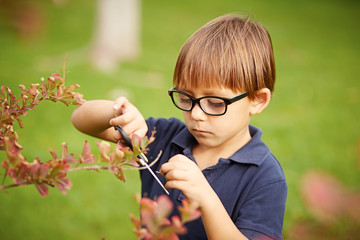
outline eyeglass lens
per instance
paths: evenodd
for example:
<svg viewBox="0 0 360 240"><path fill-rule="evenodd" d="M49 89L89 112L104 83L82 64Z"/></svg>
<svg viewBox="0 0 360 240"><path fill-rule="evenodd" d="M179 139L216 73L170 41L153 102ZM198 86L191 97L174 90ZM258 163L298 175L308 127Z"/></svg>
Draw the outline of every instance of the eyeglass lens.
<svg viewBox="0 0 360 240"><path fill-rule="evenodd" d="M207 114L211 114L216 115L225 113L226 109L226 104L222 99L214 97L205 97L200 99L199 104L203 111L207 113ZM188 96L181 93L175 92L173 92L173 98L175 103L177 107L183 110L188 111L192 109L194 104L192 99Z"/></svg>

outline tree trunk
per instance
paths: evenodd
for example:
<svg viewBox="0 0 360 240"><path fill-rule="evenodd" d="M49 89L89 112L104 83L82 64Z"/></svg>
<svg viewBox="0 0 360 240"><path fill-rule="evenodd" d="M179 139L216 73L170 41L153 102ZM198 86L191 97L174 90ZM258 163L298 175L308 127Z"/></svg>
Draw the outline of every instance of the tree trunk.
<svg viewBox="0 0 360 240"><path fill-rule="evenodd" d="M95 67L104 70L113 70L121 61L134 59L139 54L140 22L140 9L141 5L140 0L98 0L97 17L95 28L95 32L91 54L91 61Z"/></svg>

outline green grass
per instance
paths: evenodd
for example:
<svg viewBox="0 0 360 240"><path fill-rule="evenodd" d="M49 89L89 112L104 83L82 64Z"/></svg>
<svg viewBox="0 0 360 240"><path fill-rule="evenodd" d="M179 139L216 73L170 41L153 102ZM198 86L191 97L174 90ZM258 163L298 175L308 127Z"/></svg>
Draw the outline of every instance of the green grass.
<svg viewBox="0 0 360 240"><path fill-rule="evenodd" d="M103 73L95 70L88 62L86 56L78 51L91 42L95 12L96 1L70 1L62 7L57 7L46 1L40 1L45 10L47 31L35 41L29 42L20 41L16 33L9 26L4 17L0 17L0 83L9 87L18 94L17 85L39 82L41 77L47 77L53 72L62 71L64 56L68 53L66 72L67 84L79 83L85 99L110 98L119 90L127 91L131 100L146 117L181 117L181 113L174 108L165 91L171 86L172 73L178 52L185 40L197 29L212 18L230 12L237 12L254 15L254 19L264 24L272 36L276 58L277 80L274 97L268 109L261 115L255 117L252 122L263 129L265 141L282 164L287 178L289 189L285 220L285 233L294 220L307 215L298 187L304 173L313 169L320 169L331 173L351 188L360 190L359 157L357 150L360 139L360 72L358 64L360 33L357 25L360 21L360 7L357 1L301 1L296 3L285 1L238 1L234 0L212 1L201 0L165 1L155 0L142 2L142 54L137 60L122 63L113 73ZM111 173L79 172L68 174L74 185L66 196L54 189L50 189L50 195L44 199L37 192L34 186L19 187L0 193L0 239L102 239L134 239L128 213L138 213L138 208L132 196L141 190L137 172L128 171L125 185L115 179ZM49 148L59 151L63 141L68 143L70 152L79 154L85 139L89 140L94 150L96 140L77 132L69 122L73 107L67 107L61 104L43 103L24 118L24 129L17 129L20 143L24 147L23 154L29 159L39 156L44 161L50 159ZM5 157L0 151L1 160Z"/></svg>

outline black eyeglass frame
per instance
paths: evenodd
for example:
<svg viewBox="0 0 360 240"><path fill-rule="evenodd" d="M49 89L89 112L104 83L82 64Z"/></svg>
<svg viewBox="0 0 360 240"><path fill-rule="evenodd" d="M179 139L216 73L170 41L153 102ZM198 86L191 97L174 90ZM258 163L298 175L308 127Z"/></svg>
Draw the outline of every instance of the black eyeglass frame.
<svg viewBox="0 0 360 240"><path fill-rule="evenodd" d="M226 98L215 96L206 96L199 98L195 98L192 96L184 92L176 90L176 88L175 87L169 90L168 89L168 93L172 100L172 101L177 108L183 111L191 111L194 107L196 102L199 105L203 112L209 115L214 116L219 116L224 115L227 111L227 106L248 96L248 92L245 92L238 95L232 98ZM211 114L205 111L201 105L200 102L202 99L206 99L207 98L214 98L219 99L224 101L225 105L225 109L223 113L219 114ZM175 101L173 95L173 93L179 93L184 95L190 98L192 102L190 109L183 109L178 106Z"/></svg>

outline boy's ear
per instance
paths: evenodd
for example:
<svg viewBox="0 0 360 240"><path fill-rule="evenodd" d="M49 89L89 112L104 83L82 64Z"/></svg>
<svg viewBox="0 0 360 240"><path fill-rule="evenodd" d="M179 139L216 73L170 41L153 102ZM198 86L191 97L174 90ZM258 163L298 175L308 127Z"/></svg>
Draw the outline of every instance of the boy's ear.
<svg viewBox="0 0 360 240"><path fill-rule="evenodd" d="M251 116L257 114L261 113L268 105L271 99L271 91L267 88L264 88L257 90L255 94L255 100L254 98L251 102L250 113Z"/></svg>

